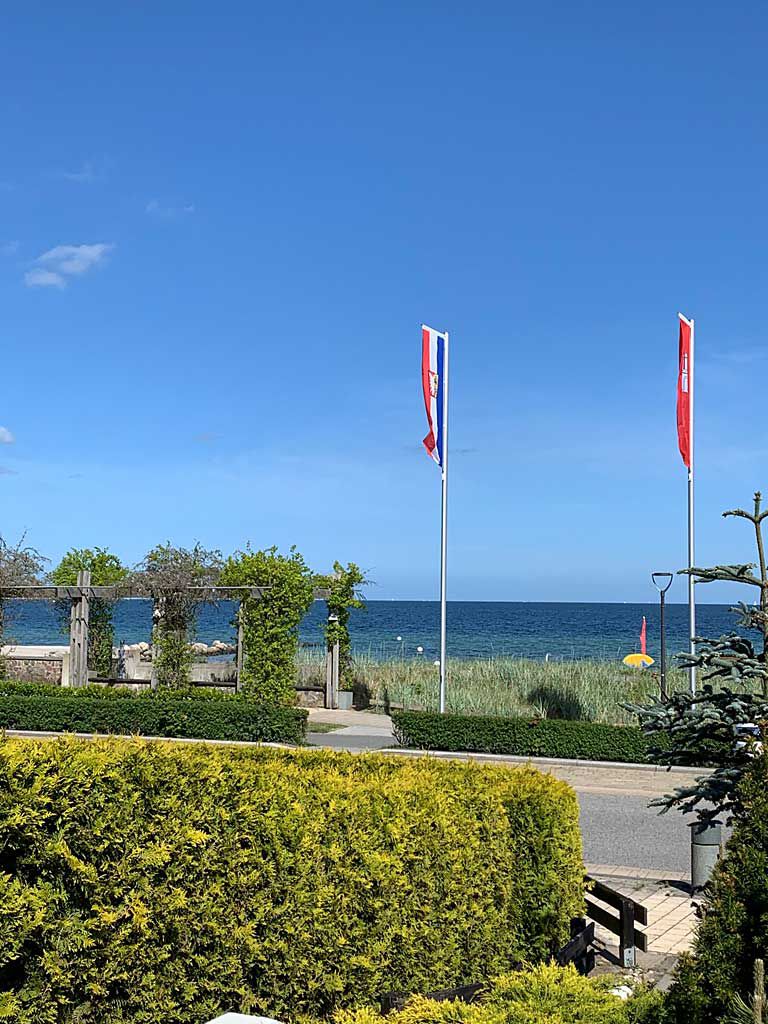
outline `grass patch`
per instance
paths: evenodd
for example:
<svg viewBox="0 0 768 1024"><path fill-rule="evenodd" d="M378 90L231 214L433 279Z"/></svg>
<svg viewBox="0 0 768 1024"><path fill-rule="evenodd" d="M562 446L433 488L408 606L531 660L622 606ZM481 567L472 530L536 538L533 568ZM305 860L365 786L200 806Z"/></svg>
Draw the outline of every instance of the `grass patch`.
<svg viewBox="0 0 768 1024"><path fill-rule="evenodd" d="M635 718L619 706L622 702L642 702L659 691L658 675L654 671L629 669L617 662L597 661L538 661L516 658L492 658L488 659L448 659L447 710L459 714L477 714L507 717L561 718L613 724L636 724ZM354 666L356 687L365 693L373 706L384 711L395 709L434 711L438 709L438 671L432 662L414 658L377 661L366 656L356 656ZM309 653L302 653L299 669L301 678L324 680L324 662ZM670 689L688 689L687 673L674 670L668 674Z"/></svg>

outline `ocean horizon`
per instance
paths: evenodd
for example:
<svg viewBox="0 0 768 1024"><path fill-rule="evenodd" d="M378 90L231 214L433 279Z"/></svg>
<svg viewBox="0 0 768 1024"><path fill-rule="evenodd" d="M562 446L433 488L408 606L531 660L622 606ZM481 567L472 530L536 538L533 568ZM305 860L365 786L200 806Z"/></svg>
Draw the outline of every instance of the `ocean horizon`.
<svg viewBox="0 0 768 1024"><path fill-rule="evenodd" d="M618 660L639 649L639 636L643 615L647 619L648 652L658 658L659 644L659 603L599 602L448 601L448 656L456 658L491 658L498 657ZM439 653L439 601L368 600L365 609L351 611L350 630L354 655L379 660L406 658L435 659ZM62 629L56 608L51 602L14 600L6 604L5 643L48 645L67 643L67 633ZM134 643L151 639L151 601L128 599L116 603L114 615L116 642ZM195 639L209 643L215 640L234 641L235 603L223 600L215 605L201 605L196 618ZM728 604L702 604L697 607L698 635L714 638L737 629L737 618ZM667 604L667 649L670 657L688 647L688 604ZM326 612L324 602L315 602L300 626L300 641L305 650L323 646L322 628Z"/></svg>

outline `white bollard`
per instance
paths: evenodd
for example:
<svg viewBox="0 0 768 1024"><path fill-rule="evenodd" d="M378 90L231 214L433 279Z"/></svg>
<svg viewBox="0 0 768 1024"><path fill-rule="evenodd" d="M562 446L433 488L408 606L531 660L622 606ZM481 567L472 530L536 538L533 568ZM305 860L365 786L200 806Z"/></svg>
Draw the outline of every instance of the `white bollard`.
<svg viewBox="0 0 768 1024"><path fill-rule="evenodd" d="M690 826L691 830L691 888L694 893L700 892L710 879L713 870L719 857L722 840L722 830L720 825L709 823L705 825L697 822Z"/></svg>

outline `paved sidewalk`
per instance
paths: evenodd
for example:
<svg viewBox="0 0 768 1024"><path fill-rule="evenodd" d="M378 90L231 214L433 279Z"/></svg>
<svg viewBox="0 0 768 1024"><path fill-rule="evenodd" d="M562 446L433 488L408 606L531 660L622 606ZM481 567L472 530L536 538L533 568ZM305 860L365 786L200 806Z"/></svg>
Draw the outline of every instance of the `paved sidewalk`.
<svg viewBox="0 0 768 1024"><path fill-rule="evenodd" d="M356 751L375 748L398 756L430 757L511 765L530 764L567 782L580 792L656 797L707 773L708 769L694 768L667 768L654 765L630 765L622 763L581 761L508 755L423 750L399 748L394 745L391 719L386 715L369 712L311 709L309 713L309 730L314 722L340 726L331 733L317 733L312 736L313 745Z"/></svg>
<svg viewBox="0 0 768 1024"><path fill-rule="evenodd" d="M638 926L648 937L648 952L637 954L641 968L646 958L661 955L677 955L690 949L697 922L696 907L689 894L687 874L664 872L611 865L586 864L585 868L587 873L646 907L648 914L648 926ZM618 952L617 936L597 924L595 938L617 956ZM614 910L592 896L594 900L615 914Z"/></svg>
<svg viewBox="0 0 768 1024"><path fill-rule="evenodd" d="M386 715L372 712L336 710L320 708L310 708L309 713L309 728L313 723L337 725L340 727L355 728L362 726L376 730L383 736L392 737L392 726L391 719Z"/></svg>

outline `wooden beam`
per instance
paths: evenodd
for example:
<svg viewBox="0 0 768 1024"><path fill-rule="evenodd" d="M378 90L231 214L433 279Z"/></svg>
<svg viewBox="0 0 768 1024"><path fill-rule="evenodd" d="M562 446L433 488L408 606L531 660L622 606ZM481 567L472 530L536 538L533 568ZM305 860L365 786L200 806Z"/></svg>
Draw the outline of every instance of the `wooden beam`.
<svg viewBox="0 0 768 1024"><path fill-rule="evenodd" d="M65 599L74 600L80 597L83 588L76 586L62 586L42 585L23 585L8 587L0 587L0 596L21 596L26 600L42 600ZM212 600L223 599L230 595L235 599L245 595L258 599L263 598L273 587L241 586L233 587L215 586L207 587L189 586L182 588L155 588L155 594L175 593L181 590L195 594L212 594ZM122 586L118 584L113 586L87 586L87 595L90 599L117 600L134 597L151 600L151 596L141 587ZM330 595L329 588L314 588L313 601L326 600Z"/></svg>

